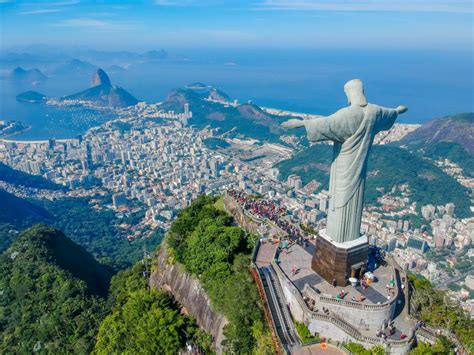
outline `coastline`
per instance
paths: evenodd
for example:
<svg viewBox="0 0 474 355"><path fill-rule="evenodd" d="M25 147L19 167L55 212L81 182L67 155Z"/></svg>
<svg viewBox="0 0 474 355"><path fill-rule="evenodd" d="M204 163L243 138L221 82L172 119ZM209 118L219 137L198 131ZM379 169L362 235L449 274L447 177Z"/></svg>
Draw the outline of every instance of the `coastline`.
<svg viewBox="0 0 474 355"><path fill-rule="evenodd" d="M8 135L0 136L0 141L6 143L29 144L41 144L48 143L50 139L54 139L59 142L77 141L77 136L85 132L74 134L74 137L70 137L58 139L51 137L47 138L30 140L26 139L8 139L31 130L32 126L28 124L28 128ZM282 109L261 106L260 109L269 114L282 117L282 116L309 119L320 117L323 115L310 114ZM403 131L404 135L416 129L422 125L420 124L396 123L391 131L388 132L378 139L382 144L393 140L390 133L394 131ZM90 107L86 105L76 104L74 105L65 105L64 107L78 106L87 109L101 110L106 110L109 108L99 107ZM102 125L104 123L98 124L100 125L90 127L86 130L93 129ZM46 103L47 106L58 107L62 107ZM399 136L398 132L394 135ZM114 121L115 119L110 120Z"/></svg>
<svg viewBox="0 0 474 355"><path fill-rule="evenodd" d="M25 124L26 126L27 127L23 129L9 134L0 134L0 140L5 140L5 138L12 137L16 135L18 135L26 132L32 129L32 126L27 124Z"/></svg>

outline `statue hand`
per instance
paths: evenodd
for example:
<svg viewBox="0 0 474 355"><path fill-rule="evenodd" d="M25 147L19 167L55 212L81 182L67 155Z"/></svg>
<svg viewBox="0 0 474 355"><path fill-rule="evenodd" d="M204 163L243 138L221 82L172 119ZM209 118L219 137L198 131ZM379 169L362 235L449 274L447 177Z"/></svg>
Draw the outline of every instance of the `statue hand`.
<svg viewBox="0 0 474 355"><path fill-rule="evenodd" d="M293 128L304 127L304 122L303 120L295 119L291 119L287 121L286 121L281 124L282 127L287 128Z"/></svg>
<svg viewBox="0 0 474 355"><path fill-rule="evenodd" d="M397 107L396 110L399 113L397 114L401 114L407 111L408 109L408 108L402 105L401 105Z"/></svg>

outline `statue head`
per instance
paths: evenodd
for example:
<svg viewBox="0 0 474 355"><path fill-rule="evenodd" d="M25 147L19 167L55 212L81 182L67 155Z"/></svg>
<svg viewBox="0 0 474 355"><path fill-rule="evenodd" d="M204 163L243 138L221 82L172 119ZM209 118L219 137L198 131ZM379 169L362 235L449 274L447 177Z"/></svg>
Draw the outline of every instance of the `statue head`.
<svg viewBox="0 0 474 355"><path fill-rule="evenodd" d="M348 103L351 105L357 105L363 107L367 105L367 102L364 93L363 84L361 80L357 79L355 79L348 81L344 86L344 90L348 99Z"/></svg>

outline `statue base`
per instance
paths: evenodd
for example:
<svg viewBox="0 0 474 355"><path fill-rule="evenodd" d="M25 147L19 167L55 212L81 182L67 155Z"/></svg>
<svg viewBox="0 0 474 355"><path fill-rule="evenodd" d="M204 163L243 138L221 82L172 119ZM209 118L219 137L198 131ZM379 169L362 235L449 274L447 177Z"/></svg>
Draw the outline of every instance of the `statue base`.
<svg viewBox="0 0 474 355"><path fill-rule="evenodd" d="M360 278L366 270L368 254L368 243L367 236L363 236L355 240L343 243L339 243L331 240L326 234L326 229L320 231L316 241L316 249L312 258L312 269L329 283L334 285L334 281L339 286L346 286L350 277Z"/></svg>

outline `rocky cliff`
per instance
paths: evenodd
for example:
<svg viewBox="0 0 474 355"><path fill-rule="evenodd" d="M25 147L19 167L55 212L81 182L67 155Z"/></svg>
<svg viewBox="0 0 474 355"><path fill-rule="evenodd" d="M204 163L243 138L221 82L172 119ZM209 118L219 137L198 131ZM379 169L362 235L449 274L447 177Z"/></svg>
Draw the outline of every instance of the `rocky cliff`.
<svg viewBox="0 0 474 355"><path fill-rule="evenodd" d="M169 255L165 243L162 243L156 262L156 269L152 274L150 278L150 287L160 288L172 293L175 299L184 307L188 314L195 318L200 327L213 336L215 343L217 353L222 353L221 343L223 339L223 329L227 322L226 318L212 309L209 298L197 279L185 271L183 266L178 263L169 263Z"/></svg>
<svg viewBox="0 0 474 355"><path fill-rule="evenodd" d="M76 100L87 101L98 107L120 108L132 106L138 103L138 100L124 89L120 87L112 85L108 75L101 68L94 71L91 82L91 87L85 90L75 94L63 97L64 100Z"/></svg>

